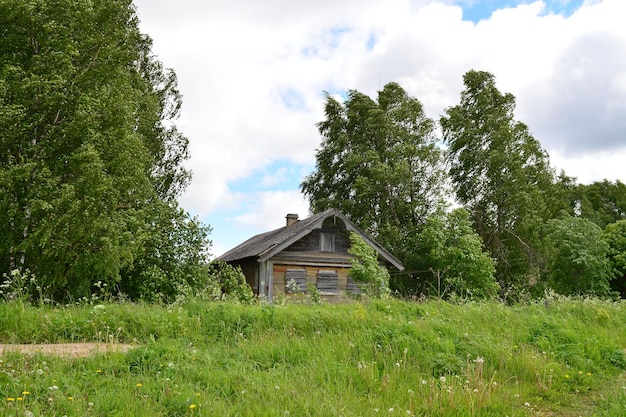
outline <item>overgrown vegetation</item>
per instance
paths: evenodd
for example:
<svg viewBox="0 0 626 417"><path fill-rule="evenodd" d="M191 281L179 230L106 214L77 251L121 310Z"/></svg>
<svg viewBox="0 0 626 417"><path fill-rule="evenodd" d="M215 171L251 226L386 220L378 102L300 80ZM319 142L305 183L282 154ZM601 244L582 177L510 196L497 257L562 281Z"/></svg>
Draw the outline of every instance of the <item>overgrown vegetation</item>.
<svg viewBox="0 0 626 417"><path fill-rule="evenodd" d="M360 236L353 232L350 232L350 247L348 252L356 257L351 262L350 276L366 296L377 298L385 298L390 296L389 283L390 276L387 269L379 264L377 252L363 240Z"/></svg>
<svg viewBox="0 0 626 417"><path fill-rule="evenodd" d="M54 415L108 416L113 415L154 416L220 415L225 416L295 415L328 416L408 415L423 416L570 416L621 417L626 409L626 333L622 332L626 316L625 304L582 298L570 299L549 295L539 302L512 306L490 301L454 304L432 300L421 304L390 299L364 303L272 306L205 301L191 297L175 305L117 303L73 305L55 308L35 307L17 301L0 303L0 341L7 343L31 343L95 341L132 343L135 347L127 353L105 353L83 358L66 358L35 354L4 353L0 358L0 414L5 416Z"/></svg>

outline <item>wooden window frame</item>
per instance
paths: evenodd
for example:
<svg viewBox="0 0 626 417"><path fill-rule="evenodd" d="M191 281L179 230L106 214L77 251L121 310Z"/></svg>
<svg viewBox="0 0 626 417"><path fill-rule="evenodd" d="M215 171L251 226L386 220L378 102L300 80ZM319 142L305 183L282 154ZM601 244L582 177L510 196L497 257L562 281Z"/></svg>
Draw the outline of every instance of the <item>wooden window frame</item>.
<svg viewBox="0 0 626 417"><path fill-rule="evenodd" d="M319 270L317 276L317 285L318 290L321 295L338 295L338 272L335 270Z"/></svg>
<svg viewBox="0 0 626 417"><path fill-rule="evenodd" d="M296 293L307 293L307 274L306 269L300 268L288 268L285 272L285 293L291 294ZM289 284L291 280L295 280L297 287L297 291L291 291Z"/></svg>

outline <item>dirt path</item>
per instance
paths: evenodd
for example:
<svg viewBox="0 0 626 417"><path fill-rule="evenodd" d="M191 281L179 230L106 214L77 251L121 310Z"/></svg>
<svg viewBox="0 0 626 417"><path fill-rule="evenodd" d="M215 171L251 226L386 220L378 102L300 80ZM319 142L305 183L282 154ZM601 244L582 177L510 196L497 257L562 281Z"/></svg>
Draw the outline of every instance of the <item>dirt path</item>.
<svg viewBox="0 0 626 417"><path fill-rule="evenodd" d="M110 343L65 343L61 344L0 344L0 356L6 352L37 353L41 353L49 355L54 355L72 357L84 357L100 353L117 352L125 352L136 346L128 344Z"/></svg>

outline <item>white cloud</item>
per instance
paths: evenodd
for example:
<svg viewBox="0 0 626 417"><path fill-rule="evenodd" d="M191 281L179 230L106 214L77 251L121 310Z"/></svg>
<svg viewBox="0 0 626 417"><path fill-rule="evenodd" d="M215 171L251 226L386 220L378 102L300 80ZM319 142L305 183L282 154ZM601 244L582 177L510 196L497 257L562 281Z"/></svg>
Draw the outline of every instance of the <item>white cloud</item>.
<svg viewBox="0 0 626 417"><path fill-rule="evenodd" d="M267 231L279 228L285 226L285 216L289 213L293 213L298 214L302 219L308 216L308 202L304 199L300 193L295 190L287 191L273 191L253 193L249 198L253 203L250 208L251 210L233 217L231 221L235 227L251 228L260 231Z"/></svg>
<svg viewBox="0 0 626 417"><path fill-rule="evenodd" d="M216 211L252 231L281 223L292 202L302 199L297 189L256 195L259 204L249 206L250 196L233 187L234 181L243 181L280 160L311 167L321 139L314 124L323 119L323 90L333 94L353 88L373 96L386 82L396 81L424 103L427 113L437 120L447 107L458 104L463 74L472 68L493 72L501 91L514 93L518 101L517 118L526 123L560 167L566 167L569 174L589 181L605 178L626 180L626 173L616 161L626 156L626 59L623 53L626 47L626 2L620 0L588 1L568 18L550 11L542 1L502 9L477 24L462 20L463 9L459 6L473 1L387 0L310 1L274 0L255 2L243 0L192 1L136 0L143 31L154 38L154 51L167 67L175 68L183 97L183 112L177 126L190 138L192 158L187 164L194 172L194 181L181 201L187 209L214 224ZM279 182L283 173L279 170L256 182L268 186ZM305 204L299 203L294 211L304 214ZM216 244L224 231L214 230ZM592 163L599 157L603 165ZM280 221L271 220L278 212Z"/></svg>

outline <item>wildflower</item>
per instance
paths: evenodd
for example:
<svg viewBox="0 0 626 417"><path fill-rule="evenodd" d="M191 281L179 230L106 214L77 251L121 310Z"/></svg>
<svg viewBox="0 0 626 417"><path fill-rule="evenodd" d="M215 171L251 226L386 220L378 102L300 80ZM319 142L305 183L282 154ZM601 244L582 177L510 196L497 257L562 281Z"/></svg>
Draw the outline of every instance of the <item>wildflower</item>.
<svg viewBox="0 0 626 417"><path fill-rule="evenodd" d="M189 408L193 410L194 409L198 406L195 404L190 404Z"/></svg>
<svg viewBox="0 0 626 417"><path fill-rule="evenodd" d="M202 394L198 392L197 394L196 392L196 397L200 397L201 395Z"/></svg>
<svg viewBox="0 0 626 417"><path fill-rule="evenodd" d="M23 391L22 394L24 396L28 395L31 393L28 391Z"/></svg>
<svg viewBox="0 0 626 417"><path fill-rule="evenodd" d="M59 387L55 385L52 386L47 388L49 389L47 390L54 391L55 391L59 389Z"/></svg>
<svg viewBox="0 0 626 417"><path fill-rule="evenodd" d="M9 397L5 400L7 400L7 402L11 402L15 401L15 398L11 397Z"/></svg>
<svg viewBox="0 0 626 417"><path fill-rule="evenodd" d="M37 372L38 375L43 375L44 371L42 369L38 369Z"/></svg>
<svg viewBox="0 0 626 417"><path fill-rule="evenodd" d="M73 401L74 399L74 397L70 396L69 396L66 398L70 401Z"/></svg>
<svg viewBox="0 0 626 417"><path fill-rule="evenodd" d="M587 372L587 374L586 374L588 377L591 376L591 373Z"/></svg>
<svg viewBox="0 0 626 417"><path fill-rule="evenodd" d="M439 378L441 382L446 382L446 377L444 376L440 376L440 378Z"/></svg>
<svg viewBox="0 0 626 417"><path fill-rule="evenodd" d="M101 371L103 370L99 369L95 371L97 372L95 373L99 373L98 374L103 372Z"/></svg>
<svg viewBox="0 0 626 417"><path fill-rule="evenodd" d="M524 406L529 407L530 407L530 403L526 402L525 401Z"/></svg>
<svg viewBox="0 0 626 417"><path fill-rule="evenodd" d="M421 381L422 385L426 385L427 383L427 381L425 380L423 380Z"/></svg>
<svg viewBox="0 0 626 417"><path fill-rule="evenodd" d="M388 412L391 413L395 412L394 411L394 408L392 407L390 408L389 408Z"/></svg>
<svg viewBox="0 0 626 417"><path fill-rule="evenodd" d="M484 358L480 357L478 357L473 361L476 363L480 364L484 363Z"/></svg>
<svg viewBox="0 0 626 417"><path fill-rule="evenodd" d="M17 397L17 401L23 401L23 397Z"/></svg>
<svg viewBox="0 0 626 417"><path fill-rule="evenodd" d="M565 374L565 378L568 379L570 378L569 374Z"/></svg>
<svg viewBox="0 0 626 417"><path fill-rule="evenodd" d="M583 372L581 371L579 371L579 375L583 375Z"/></svg>
<svg viewBox="0 0 626 417"><path fill-rule="evenodd" d="M143 386L143 384L142 383L138 383L137 382L136 387L140 387L139 388Z"/></svg>

